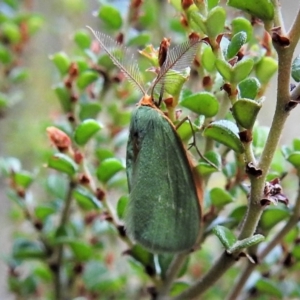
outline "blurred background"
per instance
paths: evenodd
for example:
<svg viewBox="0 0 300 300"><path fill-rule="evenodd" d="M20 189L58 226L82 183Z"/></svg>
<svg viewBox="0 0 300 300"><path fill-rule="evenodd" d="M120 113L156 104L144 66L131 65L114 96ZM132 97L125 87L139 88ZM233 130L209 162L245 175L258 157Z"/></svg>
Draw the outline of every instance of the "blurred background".
<svg viewBox="0 0 300 300"><path fill-rule="evenodd" d="M6 157L18 157L22 162L25 169L32 170L33 166L38 165L42 166L45 161L38 149L48 142L45 131L41 129L40 123L45 125L41 128L46 128L50 120L60 108L51 86L57 81L58 75L49 59L52 54L58 51L63 51L67 53L72 53L74 48L72 37L73 32L88 25L96 29L100 26L93 14L99 7L99 2L95 0L54 0L50 1L26 0L26 6L43 17L44 21L42 28L31 40L25 50L22 59L29 70L29 78L21 87L23 94L22 99L10 108L0 120L0 155ZM13 225L10 216L10 204L5 195L5 183L0 179L0 219L1 237L0 284L0 299L14 299L7 290L6 281L7 269L3 259L10 250L11 244L11 235L13 231ZM276 78L275 76L267 91L265 103L259 114L260 125L270 126L276 102ZM298 133L299 108L295 108L290 115L280 142L289 144L292 136L296 137ZM294 7L298 1L292 0L284 0L282 4L282 12L287 30L293 20L298 7ZM117 2L125 6L127 1L121 1ZM172 16L176 13L170 10L168 13ZM295 54L299 55L300 51L299 46ZM34 149L31 144L35 145Z"/></svg>

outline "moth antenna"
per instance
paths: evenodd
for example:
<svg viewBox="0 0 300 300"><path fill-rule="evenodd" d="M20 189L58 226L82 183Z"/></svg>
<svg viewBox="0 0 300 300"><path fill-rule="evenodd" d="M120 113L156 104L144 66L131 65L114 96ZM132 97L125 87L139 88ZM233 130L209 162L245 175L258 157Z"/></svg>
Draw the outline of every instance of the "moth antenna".
<svg viewBox="0 0 300 300"><path fill-rule="evenodd" d="M195 39L191 39L173 48L168 52L167 57L158 74L152 86L152 90L151 95L153 99L154 92L160 94L162 88L168 84L173 83L171 84L176 84L178 80L176 73L183 73L188 66L189 68L199 48L201 40L197 38ZM175 71L175 74L170 72L168 72L171 70Z"/></svg>
<svg viewBox="0 0 300 300"><path fill-rule="evenodd" d="M140 72L137 61L132 53L130 53L129 49L114 40L109 36L103 33L98 31L94 31L90 26L86 26L93 34L100 44L100 45L104 50L110 58L115 65L119 68L128 80L144 94L146 93L143 87L143 81L141 77ZM123 52L118 55L112 52L120 50Z"/></svg>

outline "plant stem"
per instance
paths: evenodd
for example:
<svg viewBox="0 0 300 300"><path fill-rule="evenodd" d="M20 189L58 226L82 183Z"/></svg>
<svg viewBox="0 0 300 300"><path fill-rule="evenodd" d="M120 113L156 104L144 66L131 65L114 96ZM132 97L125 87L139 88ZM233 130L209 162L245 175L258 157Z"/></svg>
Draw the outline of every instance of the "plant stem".
<svg viewBox="0 0 300 300"><path fill-rule="evenodd" d="M63 244L59 244L57 247L56 251L56 261L51 265L55 267L51 268L53 272L54 276L54 290L55 298L56 300L60 300L64 299L64 291L62 283L61 272L63 260ZM64 207L62 212L61 217L59 224L58 229L62 228L67 223L69 216L70 209L72 201L72 195L73 191L76 186L76 183L71 179L69 184L69 188Z"/></svg>
<svg viewBox="0 0 300 300"><path fill-rule="evenodd" d="M187 258L187 253L181 253L183 254L178 254L173 260L168 269L164 280L161 287L158 292L158 294L156 298L158 300L163 300L166 296L168 293L170 289L172 284L176 278L177 275L186 258Z"/></svg>

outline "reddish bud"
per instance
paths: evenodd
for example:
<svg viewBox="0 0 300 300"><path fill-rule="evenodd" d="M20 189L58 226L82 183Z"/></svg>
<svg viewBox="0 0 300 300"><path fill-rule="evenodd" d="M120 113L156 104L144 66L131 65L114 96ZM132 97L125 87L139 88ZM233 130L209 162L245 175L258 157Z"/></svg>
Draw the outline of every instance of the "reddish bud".
<svg viewBox="0 0 300 300"><path fill-rule="evenodd" d="M82 153L77 150L76 150L74 154L74 161L78 164L80 165L81 164L84 157Z"/></svg>
<svg viewBox="0 0 300 300"><path fill-rule="evenodd" d="M101 201L103 201L103 200L105 197L105 193L102 189L98 188L96 190L96 198Z"/></svg>
<svg viewBox="0 0 300 300"><path fill-rule="evenodd" d="M166 59L169 47L170 47L170 39L166 38L163 38L162 43L161 41L158 53L158 61L160 68L163 65Z"/></svg>
<svg viewBox="0 0 300 300"><path fill-rule="evenodd" d="M90 182L90 178L85 174L80 174L79 177L79 183L83 185L88 185Z"/></svg>
<svg viewBox="0 0 300 300"><path fill-rule="evenodd" d="M181 5L183 9L183 10L187 10L190 6L194 4L193 0L181 0Z"/></svg>
<svg viewBox="0 0 300 300"><path fill-rule="evenodd" d="M61 151L64 151L68 149L71 145L71 140L67 134L59 129L55 127L48 127L47 130L48 137L53 145Z"/></svg>

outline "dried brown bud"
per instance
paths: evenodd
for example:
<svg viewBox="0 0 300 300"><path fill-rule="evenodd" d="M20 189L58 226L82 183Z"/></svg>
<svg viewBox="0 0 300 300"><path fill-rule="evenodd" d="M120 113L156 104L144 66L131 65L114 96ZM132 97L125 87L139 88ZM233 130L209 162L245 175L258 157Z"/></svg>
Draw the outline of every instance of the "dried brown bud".
<svg viewBox="0 0 300 300"><path fill-rule="evenodd" d="M166 38L163 38L162 43L161 41L158 53L158 61L160 68L163 65L167 57L168 50L170 46L170 39Z"/></svg>
<svg viewBox="0 0 300 300"><path fill-rule="evenodd" d="M68 149L71 145L71 140L67 134L59 129L55 127L48 127L47 130L48 137L53 145L59 150L63 152L64 151Z"/></svg>
<svg viewBox="0 0 300 300"><path fill-rule="evenodd" d="M272 29L272 37L273 43L275 43L279 45L284 48L289 46L290 44L290 40L287 36L283 34L281 27L276 27Z"/></svg>
<svg viewBox="0 0 300 300"><path fill-rule="evenodd" d="M262 171L261 169L256 167L252 162L251 162L246 165L246 173L257 178L261 177L262 175Z"/></svg>
<svg viewBox="0 0 300 300"><path fill-rule="evenodd" d="M183 9L183 10L187 10L190 6L194 4L193 0L181 0L181 5Z"/></svg>
<svg viewBox="0 0 300 300"><path fill-rule="evenodd" d="M240 139L243 143L247 143L251 142L253 138L252 135L252 131L250 130L246 130L239 132L239 134Z"/></svg>

